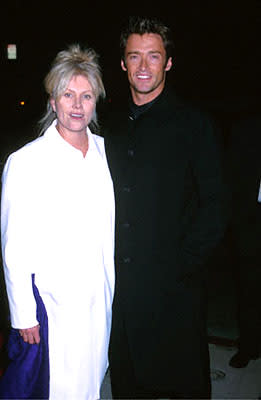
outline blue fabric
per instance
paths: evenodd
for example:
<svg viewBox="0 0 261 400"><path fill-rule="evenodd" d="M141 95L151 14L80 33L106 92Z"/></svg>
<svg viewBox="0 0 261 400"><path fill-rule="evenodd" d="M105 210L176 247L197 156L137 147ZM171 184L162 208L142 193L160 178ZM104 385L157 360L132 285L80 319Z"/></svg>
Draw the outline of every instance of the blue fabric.
<svg viewBox="0 0 261 400"><path fill-rule="evenodd" d="M34 283L34 275L32 278L33 290L37 305L37 318L40 324L40 345L35 344L31 345L24 342L17 329L11 329L8 344L8 354L10 362L4 374L0 379L0 399L49 399L49 362L48 339L48 323L47 314L44 305L37 288Z"/></svg>

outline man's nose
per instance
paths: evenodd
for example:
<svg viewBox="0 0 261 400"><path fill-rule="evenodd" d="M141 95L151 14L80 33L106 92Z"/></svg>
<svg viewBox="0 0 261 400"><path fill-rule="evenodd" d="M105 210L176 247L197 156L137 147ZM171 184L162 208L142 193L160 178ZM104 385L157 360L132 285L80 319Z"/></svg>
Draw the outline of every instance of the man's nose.
<svg viewBox="0 0 261 400"><path fill-rule="evenodd" d="M140 63L140 69L145 70L147 67L147 59L144 57L142 57Z"/></svg>

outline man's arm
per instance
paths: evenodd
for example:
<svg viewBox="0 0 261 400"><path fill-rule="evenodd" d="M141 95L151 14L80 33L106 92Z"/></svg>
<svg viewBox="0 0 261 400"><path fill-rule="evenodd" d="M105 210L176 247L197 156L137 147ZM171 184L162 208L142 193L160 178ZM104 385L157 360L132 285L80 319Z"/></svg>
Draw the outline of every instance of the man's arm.
<svg viewBox="0 0 261 400"><path fill-rule="evenodd" d="M180 259L181 265L180 280L199 272L201 267L205 265L212 252L224 236L228 218L228 189L225 181L223 159L223 151L219 134L210 120L203 114L200 119L198 135L195 135L193 148L192 167L192 172L194 176L198 193L198 206L197 213L193 222L189 227L184 237L180 251Z"/></svg>

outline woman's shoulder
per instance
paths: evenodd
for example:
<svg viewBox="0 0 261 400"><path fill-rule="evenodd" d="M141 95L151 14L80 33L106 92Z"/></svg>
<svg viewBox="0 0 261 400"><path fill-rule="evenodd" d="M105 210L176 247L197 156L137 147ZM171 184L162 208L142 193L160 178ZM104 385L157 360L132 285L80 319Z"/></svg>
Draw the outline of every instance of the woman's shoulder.
<svg viewBox="0 0 261 400"><path fill-rule="evenodd" d="M104 139L103 136L99 135L101 134L96 134L92 133L92 136L94 140L97 144L102 145L104 143Z"/></svg>
<svg viewBox="0 0 261 400"><path fill-rule="evenodd" d="M5 168L10 168L10 166L18 170L23 170L27 165L32 167L37 164L37 163L42 156L43 152L44 144L45 142L44 137L39 137L27 143L7 156L5 164Z"/></svg>
<svg viewBox="0 0 261 400"><path fill-rule="evenodd" d="M104 137L100 135L95 133L96 134L92 133L92 137L93 141L98 149L103 152L104 148Z"/></svg>

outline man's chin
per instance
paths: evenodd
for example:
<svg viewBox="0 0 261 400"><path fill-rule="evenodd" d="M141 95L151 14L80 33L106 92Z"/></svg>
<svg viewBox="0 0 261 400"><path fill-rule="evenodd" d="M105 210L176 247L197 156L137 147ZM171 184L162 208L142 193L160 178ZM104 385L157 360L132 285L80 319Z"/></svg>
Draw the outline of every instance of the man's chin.
<svg viewBox="0 0 261 400"><path fill-rule="evenodd" d="M138 94L145 94L143 95L151 93L156 89L153 87L152 87L137 86L133 87L134 91Z"/></svg>

